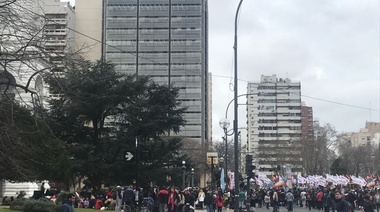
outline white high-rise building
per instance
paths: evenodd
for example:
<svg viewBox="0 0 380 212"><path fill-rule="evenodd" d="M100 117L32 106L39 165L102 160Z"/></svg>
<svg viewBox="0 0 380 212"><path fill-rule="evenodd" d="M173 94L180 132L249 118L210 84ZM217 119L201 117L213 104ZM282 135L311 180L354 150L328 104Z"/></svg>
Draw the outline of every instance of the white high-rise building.
<svg viewBox="0 0 380 212"><path fill-rule="evenodd" d="M301 152L302 148L301 143L301 87L300 82L293 82L289 79L277 78L275 74L271 76L261 76L261 81L256 83L248 83L247 91L248 97L247 105L248 141L247 154L252 154L254 163L259 171L268 175L277 174L283 174L285 167L289 167L288 164L292 166L294 173L301 171Z"/></svg>
<svg viewBox="0 0 380 212"><path fill-rule="evenodd" d="M29 1L25 0L20 0L3 5L2 11L5 14L0 17L0 27L2 30L2 35L0 39L0 85L1 99L5 97L14 99L23 106L30 107L36 104L43 105L43 97L47 95L43 82L43 76L38 72L44 69L44 54L42 50L44 38L42 31L44 24L44 16L45 2L42 0Z"/></svg>
<svg viewBox="0 0 380 212"><path fill-rule="evenodd" d="M50 52L61 53L69 53L73 51L75 42L74 40L75 34L74 30L75 28L75 12L73 8L69 2L62 2L59 0L45 0L45 7L44 14L46 19L45 26L44 34L46 41L45 45L45 49Z"/></svg>

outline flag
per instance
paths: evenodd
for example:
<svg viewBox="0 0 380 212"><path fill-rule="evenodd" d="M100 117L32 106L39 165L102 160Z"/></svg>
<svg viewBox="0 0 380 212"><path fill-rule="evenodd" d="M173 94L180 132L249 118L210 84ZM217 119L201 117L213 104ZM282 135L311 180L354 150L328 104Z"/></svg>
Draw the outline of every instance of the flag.
<svg viewBox="0 0 380 212"><path fill-rule="evenodd" d="M367 175L366 183L367 181L366 186L367 187L369 188L375 186L376 179L372 177L368 176Z"/></svg>
<svg viewBox="0 0 380 212"><path fill-rule="evenodd" d="M226 184L224 180L225 176L224 175L224 170L222 167L221 171L220 182L221 189L224 193L225 187L226 185L224 184Z"/></svg>
<svg viewBox="0 0 380 212"><path fill-rule="evenodd" d="M285 179L284 181L283 177L279 176L275 176L272 178L273 182L273 187L276 188L280 187L285 185Z"/></svg>

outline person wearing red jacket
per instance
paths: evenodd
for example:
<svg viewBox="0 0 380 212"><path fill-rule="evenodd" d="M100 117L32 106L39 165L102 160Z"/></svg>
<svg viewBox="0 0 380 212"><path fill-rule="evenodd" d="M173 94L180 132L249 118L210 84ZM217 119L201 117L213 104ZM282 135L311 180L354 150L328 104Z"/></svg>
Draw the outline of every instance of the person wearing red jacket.
<svg viewBox="0 0 380 212"><path fill-rule="evenodd" d="M168 212L173 212L177 211L177 204L179 201L178 193L177 193L173 187L172 186L169 190L168 195L168 202L167 206Z"/></svg>
<svg viewBox="0 0 380 212"><path fill-rule="evenodd" d="M222 212L222 209L224 205L224 201L223 197L221 193L218 193L217 197L215 199L215 203L217 208L217 212Z"/></svg>
<svg viewBox="0 0 380 212"><path fill-rule="evenodd" d="M317 205L316 205L318 210L322 210L323 208L323 200L324 192L323 194L322 190L319 190L317 194L316 199Z"/></svg>
<svg viewBox="0 0 380 212"><path fill-rule="evenodd" d="M165 187L162 187L158 193L157 197L159 205L159 212L165 212L167 207L168 199L168 192Z"/></svg>
<svg viewBox="0 0 380 212"><path fill-rule="evenodd" d="M95 205L95 209L100 210L102 208L103 204L103 202L101 198L97 198Z"/></svg>

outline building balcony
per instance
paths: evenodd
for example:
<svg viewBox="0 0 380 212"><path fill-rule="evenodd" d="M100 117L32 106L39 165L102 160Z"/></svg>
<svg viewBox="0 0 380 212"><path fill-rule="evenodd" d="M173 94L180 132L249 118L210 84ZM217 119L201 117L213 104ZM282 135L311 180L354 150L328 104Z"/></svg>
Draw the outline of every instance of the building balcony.
<svg viewBox="0 0 380 212"><path fill-rule="evenodd" d="M56 47L60 46L58 47L66 46L67 44L65 40L48 40L50 41L46 41L45 46L48 47Z"/></svg>
<svg viewBox="0 0 380 212"><path fill-rule="evenodd" d="M51 19L47 21L46 24L47 25L67 25L67 20L65 19Z"/></svg>
<svg viewBox="0 0 380 212"><path fill-rule="evenodd" d="M51 30L45 30L45 35L50 36L66 36L67 34L67 30L63 29L55 30L49 29Z"/></svg>

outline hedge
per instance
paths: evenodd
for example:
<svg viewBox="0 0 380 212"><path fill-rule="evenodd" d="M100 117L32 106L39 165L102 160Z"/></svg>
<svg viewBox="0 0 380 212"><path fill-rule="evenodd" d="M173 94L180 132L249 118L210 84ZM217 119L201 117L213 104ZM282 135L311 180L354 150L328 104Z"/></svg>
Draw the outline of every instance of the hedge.
<svg viewBox="0 0 380 212"><path fill-rule="evenodd" d="M10 209L15 210L26 212L58 212L61 206L56 205L55 203L45 198L42 198L38 200L28 199L23 198L21 199L17 199L11 203L10 208Z"/></svg>

